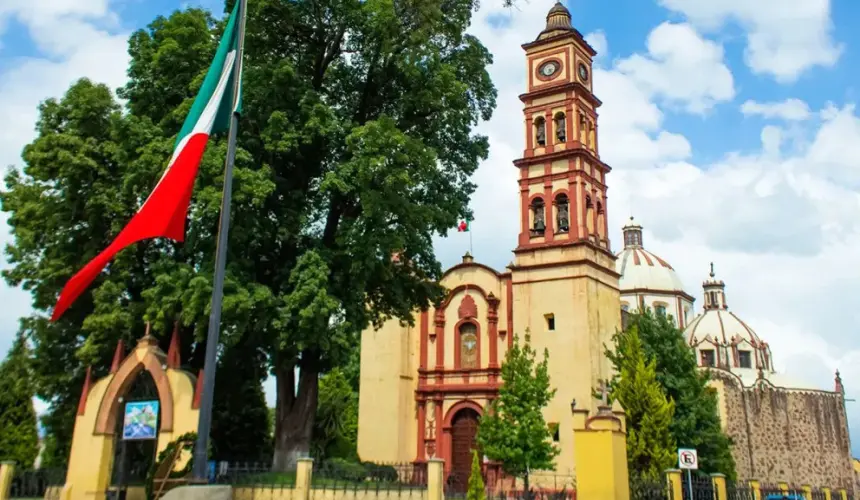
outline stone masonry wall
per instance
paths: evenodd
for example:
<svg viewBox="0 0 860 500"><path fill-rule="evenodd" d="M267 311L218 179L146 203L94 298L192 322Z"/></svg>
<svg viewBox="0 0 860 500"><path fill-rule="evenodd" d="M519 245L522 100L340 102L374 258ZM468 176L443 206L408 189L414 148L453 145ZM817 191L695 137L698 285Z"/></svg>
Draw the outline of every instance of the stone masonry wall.
<svg viewBox="0 0 860 500"><path fill-rule="evenodd" d="M733 443L732 450L739 480L757 479L764 484L775 484L782 480L794 485L808 484L819 487L846 488L853 492L853 470L844 404L840 393L774 388L765 382L750 388L743 388L735 376L714 370L711 375L726 411L726 430Z"/></svg>

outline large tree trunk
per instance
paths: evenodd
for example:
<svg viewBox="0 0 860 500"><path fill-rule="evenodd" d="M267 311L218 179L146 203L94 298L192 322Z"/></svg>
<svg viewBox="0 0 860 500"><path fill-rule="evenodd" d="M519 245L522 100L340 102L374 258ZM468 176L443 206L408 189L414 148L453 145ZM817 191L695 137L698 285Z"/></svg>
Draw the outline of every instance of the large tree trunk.
<svg viewBox="0 0 860 500"><path fill-rule="evenodd" d="M275 369L277 392L273 465L273 471L284 472L295 469L297 459L309 456L313 425L317 408L318 399L319 371L303 365L300 370L298 388L295 383L295 365L290 363Z"/></svg>

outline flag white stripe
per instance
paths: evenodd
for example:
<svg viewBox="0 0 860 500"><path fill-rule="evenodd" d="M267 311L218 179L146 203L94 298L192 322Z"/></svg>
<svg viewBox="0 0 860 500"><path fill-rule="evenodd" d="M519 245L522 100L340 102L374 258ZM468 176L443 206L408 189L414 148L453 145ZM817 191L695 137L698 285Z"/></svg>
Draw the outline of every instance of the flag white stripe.
<svg viewBox="0 0 860 500"><path fill-rule="evenodd" d="M175 161L187 145L191 137L198 134L203 133L208 135L211 131L231 74L237 51L233 50L226 55L224 64L222 68L222 72L217 85L211 97L191 131L181 139L174 151L168 166L165 170L157 184L150 194L150 198L172 167ZM140 209L141 211L149 200L149 196Z"/></svg>

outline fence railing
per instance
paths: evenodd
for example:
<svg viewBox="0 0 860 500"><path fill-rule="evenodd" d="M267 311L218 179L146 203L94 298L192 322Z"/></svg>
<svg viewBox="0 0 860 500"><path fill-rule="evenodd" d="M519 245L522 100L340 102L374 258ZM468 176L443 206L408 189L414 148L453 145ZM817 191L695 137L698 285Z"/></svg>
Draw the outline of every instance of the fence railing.
<svg viewBox="0 0 860 500"><path fill-rule="evenodd" d="M59 489L65 482L65 469L37 469L33 470L21 469L16 469L11 482L10 495L10 499L30 499L37 498L50 500L55 496L59 499Z"/></svg>

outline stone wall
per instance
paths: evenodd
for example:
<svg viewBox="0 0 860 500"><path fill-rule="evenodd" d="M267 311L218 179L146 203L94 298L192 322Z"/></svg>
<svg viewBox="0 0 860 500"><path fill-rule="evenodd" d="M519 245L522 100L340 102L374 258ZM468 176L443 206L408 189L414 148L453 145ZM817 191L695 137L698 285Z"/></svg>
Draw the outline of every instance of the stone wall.
<svg viewBox="0 0 860 500"><path fill-rule="evenodd" d="M760 380L754 387L743 388L738 378L731 374L712 369L712 381L720 396L721 411L727 433L733 442L733 453L739 480L757 479L764 484L775 484L781 480L796 485L808 484L819 487L846 488L852 491L854 482L847 423L842 395L834 392L812 391L778 388Z"/></svg>

